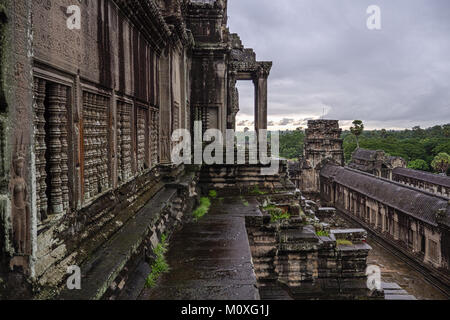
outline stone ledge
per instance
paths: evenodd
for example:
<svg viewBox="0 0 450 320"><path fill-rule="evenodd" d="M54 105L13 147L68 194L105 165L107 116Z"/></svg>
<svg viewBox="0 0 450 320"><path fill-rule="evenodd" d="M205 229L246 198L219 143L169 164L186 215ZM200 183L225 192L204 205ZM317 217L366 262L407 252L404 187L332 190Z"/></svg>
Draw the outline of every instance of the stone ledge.
<svg viewBox="0 0 450 320"><path fill-rule="evenodd" d="M100 299L117 276L139 247L145 238L149 235L151 226L155 225L160 217L161 212L170 205L172 199L177 193L177 189L173 188L167 188L160 191L141 209L137 215L122 228L109 240L103 245L81 266L82 274L82 289L72 291L65 289L58 298L64 300L91 300Z"/></svg>

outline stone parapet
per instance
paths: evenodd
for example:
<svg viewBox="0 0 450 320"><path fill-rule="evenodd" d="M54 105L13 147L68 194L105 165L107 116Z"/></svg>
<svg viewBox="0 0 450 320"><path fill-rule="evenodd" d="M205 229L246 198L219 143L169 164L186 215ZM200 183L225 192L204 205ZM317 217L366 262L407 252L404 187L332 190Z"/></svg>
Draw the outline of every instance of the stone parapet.
<svg viewBox="0 0 450 320"><path fill-rule="evenodd" d="M260 217L247 217L246 222L255 270L260 286L269 286L275 282L280 282L288 286L293 296L297 298L313 299L320 298L343 299L366 299L372 297L372 292L367 288L366 279L367 257L371 247L364 242L366 234L365 230L332 230L329 236L318 236L314 227L305 223L298 217L294 216L290 219L279 222L273 222L270 217L266 214ZM346 245L341 245L336 239L336 234L338 238L351 239L355 242L346 242Z"/></svg>

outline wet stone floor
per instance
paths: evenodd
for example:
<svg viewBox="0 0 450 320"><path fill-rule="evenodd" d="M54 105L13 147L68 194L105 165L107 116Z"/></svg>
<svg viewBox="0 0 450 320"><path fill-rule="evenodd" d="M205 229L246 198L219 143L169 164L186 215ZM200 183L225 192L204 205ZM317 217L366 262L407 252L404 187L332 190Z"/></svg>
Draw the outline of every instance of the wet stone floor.
<svg viewBox="0 0 450 320"><path fill-rule="evenodd" d="M244 201L241 197L229 197L214 200L208 213L199 221L186 224L180 232L176 233L170 241L170 246L167 255L167 260L171 270L161 277L156 287L152 289L144 289L139 299L149 300L252 300L260 298L257 286L257 281L252 265L251 254L245 226L245 216L261 214L258 208L256 200L250 198Z"/></svg>
<svg viewBox="0 0 450 320"><path fill-rule="evenodd" d="M152 289L144 289L139 298L143 300L229 300L280 299L284 300L293 299L282 289L277 287L267 288L260 293L257 288L257 280L252 267L252 259L245 226L245 216L261 215L256 200L250 197L245 200L238 196L218 199L214 200L209 213L197 222L186 224L181 231L175 233L171 240L167 258L170 268L169 272L161 276L156 287ZM368 264L380 266L382 277L382 285L385 290L386 299L405 300L413 299L424 300L430 299L437 300L444 300L448 298L436 288L425 280L421 274L399 258L392 254L376 242L369 238L368 242L373 248L368 257ZM343 227L360 227L340 216L339 223Z"/></svg>

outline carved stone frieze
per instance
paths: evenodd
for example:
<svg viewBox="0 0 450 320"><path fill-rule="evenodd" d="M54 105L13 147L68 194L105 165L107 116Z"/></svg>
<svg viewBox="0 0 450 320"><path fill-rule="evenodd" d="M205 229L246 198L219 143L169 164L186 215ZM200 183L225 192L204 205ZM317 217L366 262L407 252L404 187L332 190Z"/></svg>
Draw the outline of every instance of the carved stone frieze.
<svg viewBox="0 0 450 320"><path fill-rule="evenodd" d="M123 182L128 180L133 175L132 170L132 159L131 157L132 153L131 146L132 142L131 133L131 125L132 105L124 102L118 101L117 106L117 110L118 114L117 119L117 143L118 173L119 181Z"/></svg>

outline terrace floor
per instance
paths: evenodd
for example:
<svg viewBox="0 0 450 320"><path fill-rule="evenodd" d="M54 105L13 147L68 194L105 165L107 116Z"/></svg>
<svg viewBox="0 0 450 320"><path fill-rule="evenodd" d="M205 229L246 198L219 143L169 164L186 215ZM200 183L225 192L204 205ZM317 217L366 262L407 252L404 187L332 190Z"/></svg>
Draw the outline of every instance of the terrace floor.
<svg viewBox="0 0 450 320"><path fill-rule="evenodd" d="M160 278L156 287L152 289L144 289L139 298L145 300L249 300L260 299L257 287L257 280L253 268L251 254L245 224L245 216L261 215L256 199L252 197L245 198L236 196L212 200L211 210L199 221L187 224L170 239L170 245L167 255L167 261L171 270Z"/></svg>

